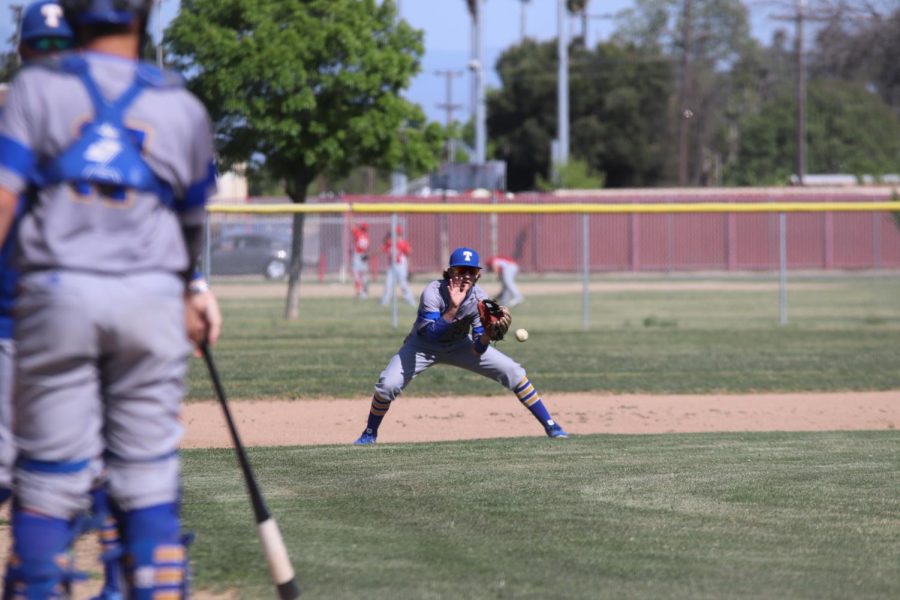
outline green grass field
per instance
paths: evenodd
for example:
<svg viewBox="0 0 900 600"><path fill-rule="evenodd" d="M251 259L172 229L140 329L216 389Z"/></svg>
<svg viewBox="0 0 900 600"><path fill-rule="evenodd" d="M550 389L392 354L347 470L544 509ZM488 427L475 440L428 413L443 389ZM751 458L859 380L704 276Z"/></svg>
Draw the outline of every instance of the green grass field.
<svg viewBox="0 0 900 600"><path fill-rule="evenodd" d="M582 331L581 295L533 296L514 310L513 328L526 327L532 336L524 345L508 339L500 347L524 365L542 392L677 393L868 390L900 389L900 277L805 278L789 294L789 324L779 327L777 290L677 290L678 280L672 281L673 290L599 293L591 296L589 332ZM361 304L348 298L303 298L299 321L284 322L282 299L223 300L226 322L224 335L215 355L234 398L367 397L382 368L401 343L416 316L413 307L401 305L398 329L391 328L391 312L373 300ZM408 393L418 395L503 394L503 390L488 380L453 369L436 368L411 384ZM212 399L212 392L201 361L193 361L190 398Z"/></svg>
<svg viewBox="0 0 900 600"><path fill-rule="evenodd" d="M720 434L652 436L581 436L559 442L538 438L386 446L362 449L348 446L255 449L250 451L272 510L277 517L308 599L544 598L896 598L900 593L900 436L895 432L800 434ZM185 452L185 520L199 535L192 550L198 586L215 590L238 589L240 598L273 598L247 499L230 450Z"/></svg>
<svg viewBox="0 0 900 600"><path fill-rule="evenodd" d="M250 454L270 506L281 527L308 598L900 598L900 433L886 432L699 434L639 436L589 435L556 442L541 437L359 448L340 446L251 449ZM831 277L805 280L790 291L790 324L779 327L777 291L649 291L600 293L591 297L591 331L582 332L580 296L534 296L514 311L514 324L531 330L529 343L503 342L503 348L523 364L546 395L567 391L690 393L721 392L880 390L900 389L900 280L893 277ZM223 300L227 330L215 354L231 398L368 397L380 370L399 345L413 318L413 309L401 306L399 329L391 328L389 309L348 299L303 299L299 322L283 322L281 299ZM235 591L240 599L273 597L243 484L231 450L185 450L185 519L199 537L192 548L196 588ZM497 385L449 368L436 368L414 382L408 392L417 395L501 394ZM211 398L210 384L199 360L191 370L191 398Z"/></svg>

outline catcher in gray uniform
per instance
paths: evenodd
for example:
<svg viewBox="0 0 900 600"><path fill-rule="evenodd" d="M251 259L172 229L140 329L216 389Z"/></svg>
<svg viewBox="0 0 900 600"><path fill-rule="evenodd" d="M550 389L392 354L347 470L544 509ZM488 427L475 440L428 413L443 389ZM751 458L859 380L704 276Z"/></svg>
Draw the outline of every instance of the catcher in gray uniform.
<svg viewBox="0 0 900 600"><path fill-rule="evenodd" d="M514 393L542 425L550 438L564 438L568 436L559 424L553 420L526 374L524 368L489 343L503 338L512 320L507 308L493 305L484 291L476 284L481 274L478 252L470 248L462 247L454 250L442 279L431 282L421 294L416 322L400 349L382 372L376 385L366 428L356 441L355 445L368 445L376 442L379 427L390 405L419 373L438 363L450 364L485 376L496 381Z"/></svg>
<svg viewBox="0 0 900 600"><path fill-rule="evenodd" d="M18 276L12 262L14 252L15 238L13 225L10 234L0 248L0 505L11 495L12 472L15 452L12 434L12 380L15 350L12 337L13 327L13 313ZM37 0L25 8L20 25L18 54L23 64L73 47L73 33L62 16L62 9L56 0ZM4 104L6 89L0 101L0 115ZM23 208L23 200L17 204L17 212Z"/></svg>
<svg viewBox="0 0 900 600"><path fill-rule="evenodd" d="M205 203L215 184L210 123L204 107L184 89L180 77L136 60L153 0L61 0L65 18L75 30L82 50L26 65L13 81L0 125L0 239L6 237L19 193L26 192L29 201L18 231L19 288L14 336L17 350L14 402L17 450L12 518L13 548L5 582L7 597L56 598L75 578L64 558L78 530L78 521L90 504L89 492L98 464L106 466L109 490L123 535L127 598L180 597L185 594L187 561L179 523L181 410L191 343L215 342L222 322L215 298L201 279L191 280L202 237Z"/></svg>

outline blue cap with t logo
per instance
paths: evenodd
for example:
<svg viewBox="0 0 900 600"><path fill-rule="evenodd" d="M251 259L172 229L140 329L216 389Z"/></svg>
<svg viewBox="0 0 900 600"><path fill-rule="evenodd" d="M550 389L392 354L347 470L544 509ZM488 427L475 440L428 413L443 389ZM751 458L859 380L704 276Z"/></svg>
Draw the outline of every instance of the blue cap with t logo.
<svg viewBox="0 0 900 600"><path fill-rule="evenodd" d="M449 266L452 267L471 267L479 269L483 268L479 265L479 255L475 250L465 247L460 247L453 251L450 257Z"/></svg>

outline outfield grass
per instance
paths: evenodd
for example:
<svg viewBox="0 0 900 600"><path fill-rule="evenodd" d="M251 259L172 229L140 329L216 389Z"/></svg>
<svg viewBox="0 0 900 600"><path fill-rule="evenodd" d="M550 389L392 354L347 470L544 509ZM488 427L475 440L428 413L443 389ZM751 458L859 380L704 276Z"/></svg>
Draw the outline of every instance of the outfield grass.
<svg viewBox="0 0 900 600"><path fill-rule="evenodd" d="M526 303L514 309L514 327L526 327L532 335L526 345L504 340L500 347L527 367L530 377L547 396L555 392L668 393L881 390L900 389L900 302L900 277L829 277L793 279L789 294L789 324L780 327L777 290L691 290L692 280L668 280L671 290L593 293L590 304L591 330L583 332L581 295L530 296ZM368 397L378 374L401 343L416 315L413 308L401 304L398 329L391 328L391 312L373 300L358 303L349 298L303 298L298 321L284 321L282 299L249 298L224 300L225 332L216 354L229 393L233 398ZM418 395L504 394L494 383L455 369L439 367L413 382L407 393ZM213 398L201 361L193 361L190 398Z"/></svg>
<svg viewBox="0 0 900 600"><path fill-rule="evenodd" d="M347 446L251 449L251 457L293 557L307 599L528 598L900 598L900 434L892 432L798 434L767 433L646 436L579 436L565 441L531 438L359 448ZM185 513L187 526L199 534L192 550L197 587L217 590L236 589L241 599L272 597L250 509L232 450L185 451Z"/></svg>

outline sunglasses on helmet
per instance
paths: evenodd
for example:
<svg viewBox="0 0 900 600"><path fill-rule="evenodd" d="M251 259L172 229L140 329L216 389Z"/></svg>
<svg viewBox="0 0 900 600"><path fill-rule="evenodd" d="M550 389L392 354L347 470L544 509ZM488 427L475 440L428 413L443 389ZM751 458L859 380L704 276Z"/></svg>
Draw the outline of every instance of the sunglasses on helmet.
<svg viewBox="0 0 900 600"><path fill-rule="evenodd" d="M66 38L52 37L45 37L27 41L27 43L30 48L35 51L41 52L60 51L64 51L72 48L73 44L71 40Z"/></svg>

